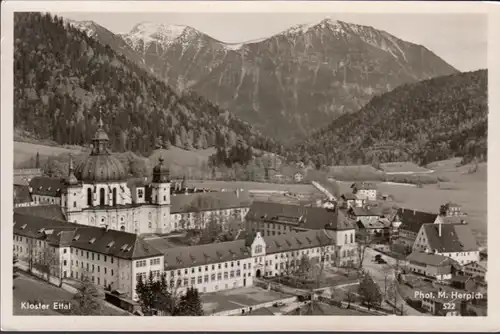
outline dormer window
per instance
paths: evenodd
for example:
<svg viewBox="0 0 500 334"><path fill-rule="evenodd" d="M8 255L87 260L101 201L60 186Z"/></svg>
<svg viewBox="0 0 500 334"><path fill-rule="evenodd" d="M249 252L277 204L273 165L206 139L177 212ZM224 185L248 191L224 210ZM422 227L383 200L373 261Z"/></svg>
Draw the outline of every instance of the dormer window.
<svg viewBox="0 0 500 334"><path fill-rule="evenodd" d="M42 228L38 230L38 233L43 233L45 229L43 228Z"/></svg>
<svg viewBox="0 0 500 334"><path fill-rule="evenodd" d="M73 241L75 241L79 240L80 236L81 235L76 235L73 239Z"/></svg>
<svg viewBox="0 0 500 334"><path fill-rule="evenodd" d="M96 240L96 238L91 238L89 242L91 244L93 244Z"/></svg>
<svg viewBox="0 0 500 334"><path fill-rule="evenodd" d="M120 249L121 251L125 251L127 249L128 245L129 244L124 244Z"/></svg>
<svg viewBox="0 0 500 334"><path fill-rule="evenodd" d="M27 227L27 224L23 224L20 229L23 230Z"/></svg>
<svg viewBox="0 0 500 334"><path fill-rule="evenodd" d="M109 248L113 246L115 242L114 241L110 241L112 242L108 243L107 248Z"/></svg>

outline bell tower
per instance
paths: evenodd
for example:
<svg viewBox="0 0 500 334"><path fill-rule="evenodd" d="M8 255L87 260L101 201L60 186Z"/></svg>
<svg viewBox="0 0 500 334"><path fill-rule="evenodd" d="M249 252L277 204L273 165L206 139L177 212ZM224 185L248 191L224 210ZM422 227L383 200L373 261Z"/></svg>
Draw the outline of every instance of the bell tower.
<svg viewBox="0 0 500 334"><path fill-rule="evenodd" d="M156 205L157 212L156 225L155 229L157 233L166 233L174 229L173 228L170 223L170 175L168 167L164 163L164 159L160 156L159 162L153 169L153 176L151 186L151 200L152 204Z"/></svg>

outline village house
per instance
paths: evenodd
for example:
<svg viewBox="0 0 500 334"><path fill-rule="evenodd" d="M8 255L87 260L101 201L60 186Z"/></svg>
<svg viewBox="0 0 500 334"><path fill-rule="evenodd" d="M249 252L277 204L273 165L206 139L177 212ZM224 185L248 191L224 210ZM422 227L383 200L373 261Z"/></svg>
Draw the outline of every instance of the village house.
<svg viewBox="0 0 500 334"><path fill-rule="evenodd" d="M298 183L299 183L303 182L304 178L304 174L301 172L298 172L294 173L293 177L295 182Z"/></svg>
<svg viewBox="0 0 500 334"><path fill-rule="evenodd" d="M340 204L342 208L361 207L363 206L364 200L360 199L358 199L355 195L350 193L346 193L341 195L341 204Z"/></svg>
<svg viewBox="0 0 500 334"><path fill-rule="evenodd" d="M450 282L450 286L457 289L469 291L473 291L477 285L476 279L474 277L461 275L453 275Z"/></svg>
<svg viewBox="0 0 500 334"><path fill-rule="evenodd" d="M471 262L463 266L462 270L463 270L464 274L468 276L473 277L479 278L487 282L487 261L485 260L481 260L477 262Z"/></svg>
<svg viewBox="0 0 500 334"><path fill-rule="evenodd" d="M410 254L406 259L408 263L408 268L413 272L439 280L447 280L452 278L453 269L454 261L447 257L440 255L416 251Z"/></svg>
<svg viewBox="0 0 500 334"><path fill-rule="evenodd" d="M445 256L454 260L462 266L472 262L479 262L479 247L470 227L467 223L439 223L423 224L420 229L413 246L413 251L426 251L431 253Z"/></svg>
<svg viewBox="0 0 500 334"><path fill-rule="evenodd" d="M358 199L366 201L376 201L377 199L377 189L375 185L371 183L363 182L359 182L351 185L352 192L356 197Z"/></svg>
<svg viewBox="0 0 500 334"><path fill-rule="evenodd" d="M285 234L324 229L336 236L336 253L338 256L338 264L345 265L354 263L356 259L355 222L347 216L346 212L336 209L327 209L319 207L304 207L295 205L267 202L254 201L245 219L245 228L247 231L260 232L264 237L271 236L277 236Z"/></svg>
<svg viewBox="0 0 500 334"><path fill-rule="evenodd" d="M438 214L430 213L411 209L399 208L394 216L392 220L393 223L399 224L398 233L398 238L395 242L399 244L403 245L410 249L412 248L414 243L421 228L425 224L432 224L437 223L441 221Z"/></svg>

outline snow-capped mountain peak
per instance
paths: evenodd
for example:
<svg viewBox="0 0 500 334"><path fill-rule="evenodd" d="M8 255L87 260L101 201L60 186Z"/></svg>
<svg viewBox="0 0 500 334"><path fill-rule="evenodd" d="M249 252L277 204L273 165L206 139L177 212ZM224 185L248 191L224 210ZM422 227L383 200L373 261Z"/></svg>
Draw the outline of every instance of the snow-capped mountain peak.
<svg viewBox="0 0 500 334"><path fill-rule="evenodd" d="M97 31L97 26L95 22L93 21L88 20L84 21L78 21L64 18L63 20L65 24L66 23L70 24L71 26L84 32L88 35L86 36L92 37L96 35Z"/></svg>
<svg viewBox="0 0 500 334"><path fill-rule="evenodd" d="M198 34L197 30L191 27L183 25L173 25L149 22L142 22L135 26L129 33L121 35L133 49L146 49L151 43L155 42L164 47L168 47L175 42L181 40L194 38Z"/></svg>

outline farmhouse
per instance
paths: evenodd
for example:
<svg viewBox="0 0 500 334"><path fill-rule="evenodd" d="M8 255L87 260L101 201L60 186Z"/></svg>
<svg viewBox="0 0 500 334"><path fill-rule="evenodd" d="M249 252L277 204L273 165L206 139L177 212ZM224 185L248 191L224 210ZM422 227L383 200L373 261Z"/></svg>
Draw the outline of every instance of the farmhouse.
<svg viewBox="0 0 500 334"><path fill-rule="evenodd" d="M399 208L393 218L393 224L400 224L398 231L399 236L397 240L397 243L404 245L410 248L414 246L413 245L421 228L422 225L426 224L430 224L437 223L441 221L438 214L429 213L410 209Z"/></svg>
<svg viewBox="0 0 500 334"><path fill-rule="evenodd" d="M341 206L342 208L361 207L363 204L363 200L358 199L355 195L350 193L346 193L341 195Z"/></svg>
<svg viewBox="0 0 500 334"><path fill-rule="evenodd" d="M440 280L451 279L453 269L454 261L447 257L440 255L416 251L411 253L406 259L409 265L409 269L414 272L420 274Z"/></svg>
<svg viewBox="0 0 500 334"><path fill-rule="evenodd" d="M485 260L481 260L478 262L471 262L463 266L463 270L465 275L472 277L476 277L480 278L486 282L487 282L487 261Z"/></svg>
<svg viewBox="0 0 500 334"><path fill-rule="evenodd" d="M351 185L351 188L353 193L356 197L356 198L361 200L376 201L377 197L377 189L375 185L371 183L363 182L359 182Z"/></svg>
<svg viewBox="0 0 500 334"><path fill-rule="evenodd" d="M469 225L466 223L450 223L446 224L439 222L438 223L424 224L421 227L413 247L413 251L426 251L448 257L454 260L463 266L471 262L479 262L479 250L477 242L473 235Z"/></svg>

